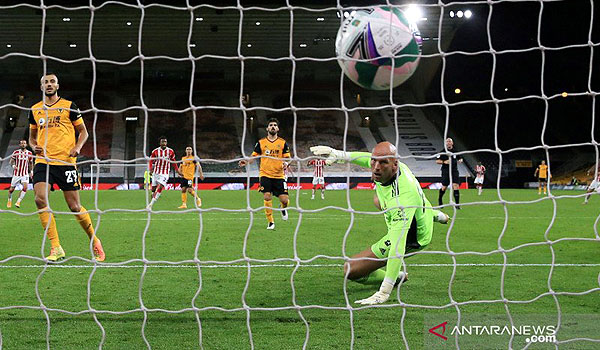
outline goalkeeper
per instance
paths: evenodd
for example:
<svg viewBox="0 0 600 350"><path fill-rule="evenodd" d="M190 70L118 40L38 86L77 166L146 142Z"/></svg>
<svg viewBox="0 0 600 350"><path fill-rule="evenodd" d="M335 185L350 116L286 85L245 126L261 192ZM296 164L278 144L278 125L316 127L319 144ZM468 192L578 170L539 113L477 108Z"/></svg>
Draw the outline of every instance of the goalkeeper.
<svg viewBox="0 0 600 350"><path fill-rule="evenodd" d="M353 256L344 266L344 273L349 279L362 284L373 285L380 285L380 290L370 297L355 302L364 305L380 304L387 301L394 286L405 280L408 274L400 271L405 254L424 249L431 241L434 221L446 224L450 218L441 211L433 210L430 203L425 197L419 183L407 166L397 160L396 147L388 142L380 142L373 150L372 154L367 152L347 152L336 150L326 146L315 146L310 148L315 155L327 157L326 163L349 161L363 167L371 167L372 178L376 185L375 205L383 211L387 227L387 234L369 248Z"/></svg>

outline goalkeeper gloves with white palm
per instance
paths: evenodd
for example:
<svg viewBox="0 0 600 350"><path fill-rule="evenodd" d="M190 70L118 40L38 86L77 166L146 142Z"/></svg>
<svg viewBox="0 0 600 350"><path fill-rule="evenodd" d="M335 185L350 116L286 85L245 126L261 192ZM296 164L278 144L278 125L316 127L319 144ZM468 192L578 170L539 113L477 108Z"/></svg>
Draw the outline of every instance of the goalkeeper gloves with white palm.
<svg viewBox="0 0 600 350"><path fill-rule="evenodd" d="M392 291L394 287L394 283L389 282L384 280L381 285L379 291L372 295L371 297L359 300L354 303L365 305L371 305L385 303L389 298Z"/></svg>
<svg viewBox="0 0 600 350"><path fill-rule="evenodd" d="M349 159L348 153L343 151L337 150L327 146L320 146L316 146L310 147L310 151L315 155L319 156L326 157L325 161L328 166L336 162L343 163Z"/></svg>

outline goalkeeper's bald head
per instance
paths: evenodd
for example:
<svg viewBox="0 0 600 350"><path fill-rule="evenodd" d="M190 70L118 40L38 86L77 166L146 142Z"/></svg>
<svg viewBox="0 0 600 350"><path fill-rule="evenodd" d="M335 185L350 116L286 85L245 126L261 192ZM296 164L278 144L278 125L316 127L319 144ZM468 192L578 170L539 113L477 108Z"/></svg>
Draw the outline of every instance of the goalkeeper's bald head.
<svg viewBox="0 0 600 350"><path fill-rule="evenodd" d="M397 148L391 143L386 141L377 144L374 148L371 155L371 161L372 179L383 184L386 184L394 178L398 171Z"/></svg>

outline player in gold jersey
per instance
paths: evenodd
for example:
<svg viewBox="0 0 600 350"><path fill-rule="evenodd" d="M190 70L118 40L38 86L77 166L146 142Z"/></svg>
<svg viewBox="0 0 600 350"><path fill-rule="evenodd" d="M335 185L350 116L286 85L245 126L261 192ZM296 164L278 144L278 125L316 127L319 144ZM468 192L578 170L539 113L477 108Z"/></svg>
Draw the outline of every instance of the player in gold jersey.
<svg viewBox="0 0 600 350"><path fill-rule="evenodd" d="M62 191L67 204L70 210L75 213L75 217L92 242L94 256L97 261L105 261L105 255L101 242L96 236L89 214L85 208L81 206L79 194L80 184L79 177L76 167L76 159L88 137L88 133L78 108L74 103L58 96L59 83L56 74L48 73L41 78L41 89L44 94L44 99L32 106L29 116L30 129L29 138L29 143L36 156L33 174L35 201L42 226L46 232L51 244L50 255L45 258L53 262L65 258L65 252L61 247L54 217L48 207L48 191L56 183ZM76 130L80 137L76 139Z"/></svg>
<svg viewBox="0 0 600 350"><path fill-rule="evenodd" d="M194 188L195 177L197 170L199 179L204 181L204 175L200 163L195 160L192 147L188 146L186 149L186 155L181 160L180 169L182 173L181 183L182 195L181 193L182 205L177 208L182 209L187 209L187 193L190 193L195 198L197 206L201 208L202 202Z"/></svg>
<svg viewBox="0 0 600 350"><path fill-rule="evenodd" d="M538 195L541 195L542 187L543 189L544 195L546 194L548 183L549 174L548 173L548 167L546 164L545 160L542 160L541 163L536 169L534 173L534 177L538 177Z"/></svg>
<svg viewBox="0 0 600 350"><path fill-rule="evenodd" d="M287 165L281 158L290 158L290 151L286 141L278 136L279 126L279 121L272 117L267 124L267 136L257 143L251 157L261 156L259 172L260 180L260 190L263 194L266 215L268 223L267 229L271 230L275 228L272 210L272 195L278 197L281 204L281 214L284 221L288 220L288 215L286 210L289 200L284 172ZM248 160L240 160L239 165L243 167L248 164L253 163L255 159Z"/></svg>

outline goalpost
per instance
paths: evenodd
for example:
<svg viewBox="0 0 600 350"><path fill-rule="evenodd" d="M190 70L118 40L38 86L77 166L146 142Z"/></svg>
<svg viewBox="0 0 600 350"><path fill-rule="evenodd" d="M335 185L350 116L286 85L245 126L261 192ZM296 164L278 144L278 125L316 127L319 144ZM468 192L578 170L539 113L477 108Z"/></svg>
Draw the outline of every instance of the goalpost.
<svg viewBox="0 0 600 350"><path fill-rule="evenodd" d="M394 139L386 140L399 145L403 142L398 125L398 110L402 108L440 108L444 111L443 138L449 136L452 122L451 109L470 104L476 105L489 104L493 106L493 147L459 152L463 154L472 154L478 151L498 156L499 174L503 166L502 159L512 152L541 150L549 161L551 151L571 146L592 146L598 160L598 142L594 136L596 106L598 92L592 78L594 61L600 44L593 34L598 25L594 20L594 11L599 4L593 0L588 1L590 12L584 19L589 22L589 32L586 43L567 43L560 46L545 46L541 39L544 8L564 0L508 0L463 2L423 1L422 7L431 12L430 17L421 20L437 28L427 40L435 44L436 52L422 55L426 58L437 58L441 60L440 101L428 102L426 92L420 92L423 103L405 103L391 90L372 99L375 105L354 107L343 104L349 89L358 89L340 72L338 80L341 107L298 106L294 105L294 90L297 66L306 61L324 63L336 61L335 53L325 57L315 57L299 54L296 50L330 41L329 37L316 37L312 43L298 42L295 18L299 13L315 15L313 26L324 21L320 15L336 13L340 24L349 13L365 5L348 6L339 0L332 4L316 5L312 2L307 6L288 0L276 6L245 6L242 0L227 5L199 4L189 0L177 5L159 3L107 1L97 6L93 1L80 6L46 5L43 0L40 4L0 5L0 12L24 8L40 11L43 25L52 11L64 13L65 22L71 21L66 13L73 11L90 11L86 40L89 50L83 57L68 59L48 55L43 42L53 31L41 30L41 44L35 53L26 52L0 42L10 50L5 54L0 53L0 61L16 57L36 59L42 63L44 72L48 72L53 61L68 64L86 61L92 66L91 106L83 112L94 113L93 125L88 125L90 135L89 142L94 144L94 162L90 166L90 185L98 192L96 185L105 177L123 177L123 183L130 184L137 178L142 178L149 159L149 113L192 113L192 142L195 153L197 148L197 111L212 109L235 112L243 115L240 149L243 160L250 157L247 141L250 136L248 129L251 112L271 113L290 112L294 121L291 143L294 164L305 162L308 158L299 154L297 148L297 124L300 112L334 111L344 114L343 151L354 151L347 148L347 136L353 113L361 109L375 113L388 109L393 110L393 130L379 135L394 135ZM558 334L534 334L527 338L527 343L548 342L557 349L566 348L572 343L595 349L600 346L600 337L593 328L584 335L561 335L564 299L571 298L589 303L586 297L597 297L600 292L600 274L596 285L592 287L587 279L585 289L576 291L556 291L553 282L555 269L559 267L582 267L597 268L600 264L575 261L558 261L555 245L566 242L594 245L600 243L597 227L600 216L595 219L592 236L552 238L550 232L559 220L571 220L572 213L558 215L559 200L580 199L584 195L555 195L523 201L502 197L500 175L494 185L498 199L462 204L464 213L471 206L498 205L503 213L494 219L502 221L501 231L490 234L494 249L456 251L454 240L461 235L454 229L463 219L452 202L443 208L452 214L453 220L445 231L433 239L444 243L440 250L428 250L414 254L422 257L435 255L446 258L446 263L424 264L409 259L404 268L447 268L450 272L447 280L430 282L442 284L448 301L440 305L420 303L414 294L431 292L431 285L423 284L421 290L413 289L409 291L394 289L389 303L372 306L357 306L350 295L350 282L340 275L334 283L343 283L343 303L333 304L324 298L307 304L298 301L298 290L310 290L312 285L299 285L298 276L306 266L342 269L339 261L347 261L354 252L346 249L348 241L357 238L350 235L358 215L377 216L383 224L382 214L359 210L351 200L351 190L346 186L344 205L317 208L301 207L298 189L295 203L291 202L288 211L297 213L298 219L292 232L292 254L271 259L252 257L248 252L248 243L251 238L252 225L264 219L262 212L265 206L251 204L251 198L258 195L250 191L251 175L246 175L246 200L242 209L214 207L192 208L185 210L120 209L113 210L89 206L88 210L97 215L98 235L102 237L104 220L114 220L115 210L121 217L123 228L139 219L135 214L143 214L142 248L138 256L129 260L111 261L110 242L104 241L109 257L104 264L91 260L89 256L72 256L57 265L50 265L38 253L0 256L0 270L39 268L40 272L35 277L35 295L38 305L21 305L18 301L10 300L11 305L0 304L0 312L38 311L39 320L45 327L44 341L47 349L54 348L51 340L64 326L53 322L50 315L79 316L90 316L97 327L99 350L106 346L108 336L114 336L103 323L106 317L141 315L143 321L137 335L143 339L138 344L148 349L159 348L178 348L179 344L162 344L152 337L152 322L148 320L155 314L176 315L193 312L197 331L196 348L208 348L201 313L211 311L222 311L231 316L241 313L246 333L239 336L246 339L250 349L255 349L260 330L267 334L272 331L268 326L258 325L261 313L296 312L299 320L278 319L278 323L296 325L293 330L302 334L302 349L310 348L315 332L308 313L324 311L344 313L344 324L338 325L341 330L323 338L341 336L350 349L359 349L359 338L369 336L361 332L364 326L362 317L392 309L402 316L399 324L391 324L386 320L375 317L379 329L397 335L398 343L394 347L421 348L442 340L450 344L447 348L468 348L461 342L467 334L455 333L446 319L427 324L431 319L424 319L423 342L416 344L414 333L418 333L409 315L412 310L427 311L452 310L457 328L469 319L469 313L463 310L489 305L502 307L509 326L516 327L518 315L511 312L512 307L529 304L548 297L551 311L559 320L552 325ZM579 63L587 66L589 73L586 90L569 92L569 96L588 97L592 100L591 137L580 143L561 145L551 145L544 139L549 120L550 102L562 98L563 94L544 90L544 72L548 53L574 49L589 50L589 58ZM110 6L117 6L138 11L137 41L127 44L127 48L137 53L130 59L122 60L98 58L93 48L95 23L98 19L100 10ZM118 115L138 110L143 124L142 147L144 156L134 159L140 163L117 163L131 159L110 159L108 164L99 160L96 146L107 141L99 134L104 131L96 127L101 114ZM157 108L149 107L144 95L144 79L157 78L145 76L152 62L161 59L189 64L192 68L188 96L189 106L183 109ZM245 80L251 73L249 59L267 62L289 61L292 66L289 107L246 106L241 99L245 92ZM499 142L500 104L504 102L519 102L527 100L540 101L543 105L543 125L539 145L502 149ZM233 105L194 105L193 100L196 72L200 68L202 59L240 62L239 76L233 81L239 88L239 100ZM143 39L146 12L157 9L164 12L173 11L185 14L189 27L185 41L187 56L177 57L160 54L144 54ZM496 50L492 32L493 12L502 6L537 5L539 18L535 43L525 48ZM498 56L525 53L539 49L541 55L540 92L523 96L499 95L494 86ZM178 269L197 270L196 293L186 299L188 306L174 309L146 305L148 295L144 293L144 283L153 268ZM490 55L492 64L488 98L456 100L445 88L448 81L448 60L468 56ZM128 101L121 108L107 109L99 108L95 99L98 65L103 64L124 66L138 61L142 72L139 84L139 96ZM290 19L288 55L273 58L261 52L257 54L244 52L244 48L260 47L260 42L246 43L243 21L252 11L268 14L277 14ZM340 223L338 228L343 232L342 246L337 255L317 254L308 258L302 258L298 252L298 241L302 238L304 225L311 220L310 214L321 213L327 210L350 215L349 225ZM162 220L175 224L190 211L197 215L198 227L194 227L193 233L197 239L193 256L174 261L148 258L159 248L150 232L150 224ZM232 215L244 214L248 224L239 237L243 242L239 253L223 260L206 259L199 253L210 217L218 213ZM237 34L236 54L226 55L208 53L196 54L193 49L202 45L201 41L194 38L194 27L205 21L202 12L213 11L218 15L226 11L239 12L239 23L234 23ZM509 205L533 205L544 201L551 204L552 213L542 239L535 239L508 249L502 245L509 229ZM488 14L483 18L488 48L472 51L448 51L442 43L444 33L453 33L446 22L457 17L464 18L466 6L476 6ZM73 310L63 306L47 307L42 281L45 274L75 269L87 275L84 307ZM106 299L110 299L111 290L102 289L93 283L108 268L138 268L142 270L136 286L137 298L126 310L105 309L102 303L107 301L96 294L107 293ZM457 271L467 268L488 268L501 269L497 295L488 299L462 300L455 299ZM214 304L200 305L196 303L210 279L204 277L209 269L220 269L245 270L243 274L227 276L227 283L241 278L240 306L229 308ZM291 289L291 299L279 300L275 305L248 302L251 283L260 283L263 290L271 288L271 282L252 276L263 267L274 268L291 268L292 272L286 278ZM508 293L509 267L536 266L548 267L545 284L536 289L533 297ZM541 263L509 263L509 253L536 247L548 247L550 259ZM21 220L36 220L34 213L8 211L1 208L0 214ZM0 325L0 350L8 343L5 330L15 326L10 321L11 313L8 324ZM515 339L517 335L512 328L501 345L510 349L517 346ZM517 289L531 276L514 274L511 283L512 288ZM392 6L407 10L409 4L386 0L372 6ZM401 159L433 160L432 156L400 154ZM169 280L167 275L174 300L182 282ZM225 230L235 219L220 217L215 219ZM213 25L205 30L215 36L224 28ZM270 344L276 347L286 334L276 334ZM212 245L222 249L229 249L230 241L219 244ZM27 259L31 264L11 266L20 259ZM0 103L2 107L27 108L9 103ZM42 255L49 245L44 237L41 246ZM119 239L126 240L131 232L120 232ZM224 284L217 290L227 294L229 285ZM383 347L391 344L360 344L364 346ZM476 289L484 287L474 283L466 289ZM367 296L376 290L365 289L361 291ZM267 23L256 21L253 25L266 27ZM332 261L332 264L320 264L318 259ZM336 214L331 214L332 220L343 221ZM591 322L590 318L582 317L579 322ZM563 222L560 227L566 230L570 225ZM365 244L375 239L364 236ZM493 260L494 254L501 257L501 262ZM0 302L4 288L0 281ZM457 95L463 92L457 87L453 92ZM70 214L53 209L54 214ZM349 184L351 175L349 171L345 175ZM132 286L124 284L117 286L125 289ZM163 300L165 304L173 301L168 297ZM78 44L70 43L69 48L76 48ZM463 258L473 258L471 262L464 262ZM531 345L518 343L526 349ZM222 79L231 78L233 72ZM267 27L275 35L277 31ZM225 317L220 322L230 321ZM282 210L274 207L273 212ZM477 226L484 226L476 221Z"/></svg>
<svg viewBox="0 0 600 350"><path fill-rule="evenodd" d="M144 172L149 169L147 164L133 163L109 164L111 163L92 163L90 166L90 189L96 189L102 178L118 178L123 180L119 183L129 186L132 184L137 184L141 182L135 180L141 178L143 183L144 176Z"/></svg>

